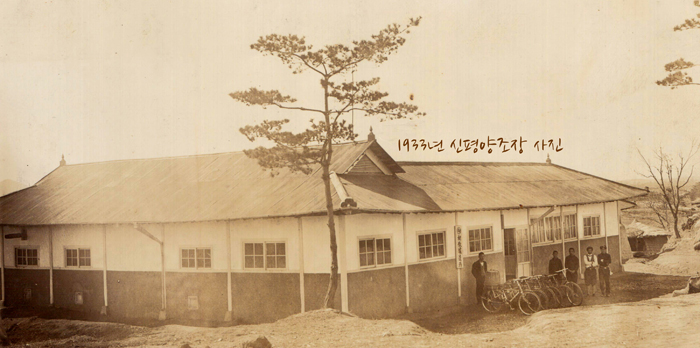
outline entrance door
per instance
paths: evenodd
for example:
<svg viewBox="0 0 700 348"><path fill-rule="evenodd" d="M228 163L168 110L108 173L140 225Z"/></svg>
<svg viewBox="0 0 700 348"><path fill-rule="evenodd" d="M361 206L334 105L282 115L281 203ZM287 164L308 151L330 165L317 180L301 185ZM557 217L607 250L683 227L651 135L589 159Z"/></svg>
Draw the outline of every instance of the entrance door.
<svg viewBox="0 0 700 348"><path fill-rule="evenodd" d="M516 230L513 228L504 229L504 244L505 266L505 270L506 280L516 278L517 274L518 264L517 260L516 243L516 237L515 239Z"/></svg>
<svg viewBox="0 0 700 348"><path fill-rule="evenodd" d="M517 277L527 276L531 276L531 256L530 243L529 236L527 228L517 228L516 231L516 238L517 260Z"/></svg>

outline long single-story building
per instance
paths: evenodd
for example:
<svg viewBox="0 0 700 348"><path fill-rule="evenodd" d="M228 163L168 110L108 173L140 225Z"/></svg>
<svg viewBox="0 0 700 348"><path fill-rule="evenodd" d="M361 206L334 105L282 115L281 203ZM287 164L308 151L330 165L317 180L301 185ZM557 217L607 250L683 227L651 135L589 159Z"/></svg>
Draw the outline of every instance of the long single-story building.
<svg viewBox="0 0 700 348"><path fill-rule="evenodd" d="M282 170L272 176L242 152L182 157L115 161L68 165L64 162L33 186L0 198L2 300L6 306L53 306L121 317L170 318L266 322L321 307L330 272L330 253L323 185L318 167L310 175ZM340 282L335 307L368 318L382 318L476 302L470 266L483 251L490 268L499 270L502 278L545 273L552 252L576 248L576 252L606 244L613 257L613 269L620 269L619 201L642 195L647 191L548 163L406 162L395 162L370 134L370 140L336 145L331 171L338 244Z"/></svg>

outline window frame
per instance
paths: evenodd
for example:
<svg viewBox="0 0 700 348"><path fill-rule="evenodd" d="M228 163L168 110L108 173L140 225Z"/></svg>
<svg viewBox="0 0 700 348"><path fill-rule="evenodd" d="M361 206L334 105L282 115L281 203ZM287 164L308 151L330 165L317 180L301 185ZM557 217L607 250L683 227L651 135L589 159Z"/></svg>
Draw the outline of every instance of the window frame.
<svg viewBox="0 0 700 348"><path fill-rule="evenodd" d="M447 236L446 229L437 229L435 230L416 231L416 248L417 254L416 254L418 262L425 262L429 261L434 260L446 259L448 255ZM432 239L432 234L438 234L443 233L443 255L437 256L432 256L429 258L420 258L420 251L421 247L420 244L420 236L431 235L431 241Z"/></svg>
<svg viewBox="0 0 700 348"><path fill-rule="evenodd" d="M393 235L389 234L380 235L360 236L357 237L357 248L358 264L360 269L365 269L378 268L392 266L394 263L395 250L394 249ZM374 246L373 255L374 253L374 264L362 266L361 263L361 258L362 254L360 250L360 242L369 240L373 240ZM381 264L377 264L377 254L376 241L379 239L384 240L389 238L390 246L390 251L391 262L385 262ZM381 251L386 253L386 250Z"/></svg>
<svg viewBox="0 0 700 348"><path fill-rule="evenodd" d="M241 269L245 271L254 272L256 271L261 272L276 272L289 270L289 243L287 239L272 239L268 240L258 239L254 239L252 240L242 240L241 243ZM285 268L269 268L267 265L267 244L273 243L277 244L282 242L285 246ZM263 268L252 268L246 267L245 260L246 256L245 249L246 244L263 244Z"/></svg>
<svg viewBox="0 0 700 348"><path fill-rule="evenodd" d="M603 236L602 231L603 226L602 225L600 214L590 214L586 215L582 215L582 232L583 233L582 238L599 238ZM594 219L592 218L596 218L598 223L597 224L597 232L599 233L593 233L593 226L594 226L591 222L591 233L590 235L586 235L586 219Z"/></svg>
<svg viewBox="0 0 700 348"><path fill-rule="evenodd" d="M481 252L484 252L485 254L490 253L495 251L494 234L494 229L492 224L488 225L467 226L465 235L467 240L466 246L468 255L477 255ZM470 232L472 231L486 229L486 228L490 229L490 241L491 249L482 249L475 251L471 251L471 245ZM481 237L478 241L482 241Z"/></svg>
<svg viewBox="0 0 700 348"><path fill-rule="evenodd" d="M562 216L562 222L564 226L563 232L562 230L564 240L574 240L578 239L578 214L575 212L570 212L568 213L563 213ZM566 221L566 217L570 216L574 217L573 218L573 225L569 226L567 226ZM573 236L569 237L567 237L567 227L573 227Z"/></svg>
<svg viewBox="0 0 700 348"><path fill-rule="evenodd" d="M39 246L29 245L18 245L14 246L14 259L15 267L18 268L36 268L40 267L41 258L40 255L40 248ZM29 264L20 265L18 262L18 257L17 250L36 250L36 254L37 264L35 265L27 265ZM26 261L28 259L26 255L26 253L24 257Z"/></svg>
<svg viewBox="0 0 700 348"><path fill-rule="evenodd" d="M194 271L205 270L213 270L213 247L209 246L181 246L179 249L179 256L178 261L179 269L184 270ZM209 260L210 258L210 267L199 267L197 263L197 250L204 250L209 248L210 255ZM183 250L190 250L194 249L195 252L194 257L194 267L183 267L182 263L183 259L182 254Z"/></svg>
<svg viewBox="0 0 700 348"><path fill-rule="evenodd" d="M63 246L64 253L64 257L63 259L65 268L76 269L88 269L93 268L92 263L92 252L90 247L86 246ZM81 266L81 259L80 252L81 250L85 251L86 249L90 254L89 258L90 265L85 266ZM76 259L77 265L68 265L68 250L75 250L77 254L76 255Z"/></svg>

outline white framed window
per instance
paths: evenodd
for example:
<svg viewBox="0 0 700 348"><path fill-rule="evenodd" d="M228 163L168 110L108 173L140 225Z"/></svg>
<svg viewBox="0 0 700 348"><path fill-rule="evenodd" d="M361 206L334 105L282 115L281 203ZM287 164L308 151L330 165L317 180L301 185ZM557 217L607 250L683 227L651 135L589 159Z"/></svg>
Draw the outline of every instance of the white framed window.
<svg viewBox="0 0 700 348"><path fill-rule="evenodd" d="M583 218L584 237L598 236L601 234L600 223L600 215L595 215L593 216L588 216Z"/></svg>
<svg viewBox="0 0 700 348"><path fill-rule="evenodd" d="M15 250L15 266L38 266L39 257L38 256L38 247L16 247Z"/></svg>
<svg viewBox="0 0 700 348"><path fill-rule="evenodd" d="M576 239L577 237L577 217L575 213L571 214L568 214L564 215L564 238L567 239Z"/></svg>
<svg viewBox="0 0 700 348"><path fill-rule="evenodd" d="M488 226L490 227L474 228L469 229L468 237L469 239L469 252L472 253L486 251L493 251L493 246L492 237L493 239L492 227Z"/></svg>
<svg viewBox="0 0 700 348"><path fill-rule="evenodd" d="M534 244L538 243L542 243L546 241L546 233L544 221L543 219L531 219L530 225L532 237L530 241Z"/></svg>
<svg viewBox="0 0 700 348"><path fill-rule="evenodd" d="M246 242L244 245L244 268L249 269L286 269L286 242Z"/></svg>
<svg viewBox="0 0 700 348"><path fill-rule="evenodd" d="M65 267L91 267L91 253L89 248L68 247L64 249L65 259Z"/></svg>
<svg viewBox="0 0 700 348"><path fill-rule="evenodd" d="M391 238L365 238L359 240L359 249L360 267L371 267L389 264L392 264L392 257Z"/></svg>
<svg viewBox="0 0 700 348"><path fill-rule="evenodd" d="M552 216L544 218L545 228L547 232L547 241L561 241L562 237L561 224L561 216L557 215Z"/></svg>
<svg viewBox="0 0 700 348"><path fill-rule="evenodd" d="M196 269L207 269L211 268L211 248L206 247L204 248L181 248L181 268Z"/></svg>
<svg viewBox="0 0 700 348"><path fill-rule="evenodd" d="M445 231L439 231L437 232L431 232L418 234L419 260L424 260L436 258L441 258L445 256L445 242L446 240Z"/></svg>

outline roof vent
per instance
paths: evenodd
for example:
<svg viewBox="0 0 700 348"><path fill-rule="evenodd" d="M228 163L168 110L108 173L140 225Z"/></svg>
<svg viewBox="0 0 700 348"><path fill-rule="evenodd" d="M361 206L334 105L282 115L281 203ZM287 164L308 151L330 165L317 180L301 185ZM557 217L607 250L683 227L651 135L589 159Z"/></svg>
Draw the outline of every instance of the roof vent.
<svg viewBox="0 0 700 348"><path fill-rule="evenodd" d="M372 133L372 128L370 125L370 131L367 138L369 142L370 141L374 141L375 140L375 136L373 132Z"/></svg>
<svg viewBox="0 0 700 348"><path fill-rule="evenodd" d="M59 164L59 166L65 166L66 164L66 162L63 153L62 156L61 160Z"/></svg>
<svg viewBox="0 0 700 348"><path fill-rule="evenodd" d="M547 164L551 164L551 160L549 156L549 154L547 154L546 164L547 162Z"/></svg>

